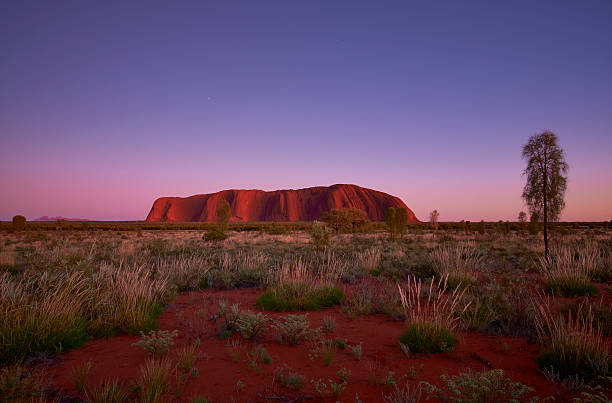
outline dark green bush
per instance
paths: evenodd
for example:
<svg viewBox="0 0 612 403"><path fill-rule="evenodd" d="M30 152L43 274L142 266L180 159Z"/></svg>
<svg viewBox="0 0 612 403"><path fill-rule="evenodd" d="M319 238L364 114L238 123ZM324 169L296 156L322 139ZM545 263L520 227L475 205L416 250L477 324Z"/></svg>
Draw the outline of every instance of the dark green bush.
<svg viewBox="0 0 612 403"><path fill-rule="evenodd" d="M472 373L471 371L455 376L441 375L441 378L444 383L441 387L424 382L422 383L424 390L428 395L427 399L436 397L442 401L450 401L471 403L484 402L517 402L522 401L530 393L535 390L519 382L513 382L510 378L505 378L503 370L498 369L482 373Z"/></svg>
<svg viewBox="0 0 612 403"><path fill-rule="evenodd" d="M67 318L56 317L54 323L39 324L35 321L31 323L16 327L1 329L0 340L10 340L10 343L3 343L0 347L0 362L3 363L20 361L33 353L47 351L59 353L79 346L88 339L87 332L87 324L85 320L81 319L71 320ZM39 329L44 326L47 326L47 330L43 334Z"/></svg>
<svg viewBox="0 0 612 403"><path fill-rule="evenodd" d="M545 286L545 291L550 294L557 297L567 297L590 296L598 294L598 289L587 279L576 277L562 277L560 278L552 278L548 280Z"/></svg>
<svg viewBox="0 0 612 403"><path fill-rule="evenodd" d="M457 340L449 329L442 325L429 322L414 323L409 325L400 337L399 342L404 345L413 353L426 353L449 352L453 351Z"/></svg>
<svg viewBox="0 0 612 403"><path fill-rule="evenodd" d="M228 235L224 232L218 229L212 229L205 234L203 238L207 241L222 241L226 239L227 239Z"/></svg>
<svg viewBox="0 0 612 403"><path fill-rule="evenodd" d="M308 284L294 283L287 283L279 286L275 289L262 294L256 301L257 306L263 309L271 311L291 311L316 310L340 304L344 299L344 295L342 291L336 288L330 286L314 287Z"/></svg>
<svg viewBox="0 0 612 403"><path fill-rule="evenodd" d="M537 359L537 363L540 369L544 370L548 370L552 369L561 379L565 379L578 376L580 378L591 381L597 381L612 376L612 361L609 354L607 361L601 361L581 352L571 349L564 350L552 348L548 348L542 352Z"/></svg>
<svg viewBox="0 0 612 403"><path fill-rule="evenodd" d="M15 230L21 230L25 229L26 223L26 219L24 216L20 215L15 215L12 219L12 223L14 231Z"/></svg>

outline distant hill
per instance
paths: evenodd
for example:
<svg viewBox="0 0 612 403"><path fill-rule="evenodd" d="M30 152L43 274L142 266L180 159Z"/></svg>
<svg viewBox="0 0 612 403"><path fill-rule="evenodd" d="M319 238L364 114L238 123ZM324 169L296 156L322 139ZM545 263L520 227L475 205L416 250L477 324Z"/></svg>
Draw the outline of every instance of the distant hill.
<svg viewBox="0 0 612 403"><path fill-rule="evenodd" d="M419 222L413 212L397 197L378 191L348 184L338 184L327 187L315 187L293 190L264 191L260 190L225 190L210 194L204 194L187 197L164 197L156 199L145 221L167 221L186 222L190 221L209 222L215 221L217 208L222 200L227 200L231 207L231 222L278 221L309 221L321 219L324 214L332 209L355 208L365 211L371 221L383 221L385 212L388 207L407 208L409 222Z"/></svg>
<svg viewBox="0 0 612 403"><path fill-rule="evenodd" d="M75 221L90 221L89 219L75 218L68 218L60 216L52 217L47 216L43 216L33 220L31 221L42 222L53 222L58 220Z"/></svg>

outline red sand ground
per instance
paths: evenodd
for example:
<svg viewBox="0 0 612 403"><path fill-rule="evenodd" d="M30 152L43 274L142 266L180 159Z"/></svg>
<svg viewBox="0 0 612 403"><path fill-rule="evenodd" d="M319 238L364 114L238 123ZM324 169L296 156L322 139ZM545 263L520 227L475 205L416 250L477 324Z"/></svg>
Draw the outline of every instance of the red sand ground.
<svg viewBox="0 0 612 403"><path fill-rule="evenodd" d="M216 212L221 200L227 200L231 207L231 221L236 222L276 221L309 221L321 219L324 213L332 209L355 208L365 211L371 221L382 221L387 207L399 207L407 209L409 222L418 222L414 214L399 198L382 192L353 185L340 184L327 187L316 187L294 190L280 190L269 192L258 190L225 190L211 194L197 195L185 198L175 197L162 197L155 201L145 221L175 221L179 222L194 221L212 222L216 220Z"/></svg>
<svg viewBox="0 0 612 403"><path fill-rule="evenodd" d="M503 369L507 377L534 387L540 397L554 395L555 389L538 370L534 361L538 347L520 338L487 336L481 333L461 333L455 352L406 358L396 342L404 325L384 315L371 315L350 320L339 307L307 313L312 327L322 326L324 316L333 316L336 321L335 331L328 337L345 339L350 346L363 342L363 357L359 362L349 349L337 350L330 365L326 367L321 358L311 361L308 356L311 346L307 343L292 347L280 344L270 329L258 342L266 348L272 359L272 364L258 364L256 368L250 368L247 354L255 344L236 336L235 340L241 340L241 346L233 351L240 351L242 356L237 362L231 357L230 340L220 340L216 337L218 325L209 319L216 312L219 299L225 299L229 304L240 303L241 309L257 310L254 303L261 291L256 289L225 291L208 290L183 294L177 297L173 304L165 308L160 320L160 329L180 331L175 347L190 343L199 337L201 358L195 363L200 375L189 381L182 396L178 401L189 401L192 396L205 395L215 402L288 401L301 395L316 396L310 379L337 379L336 372L343 367L351 370L348 387L339 398L320 399L316 397L311 401L337 401L354 402L356 393L363 402L382 401L382 395L392 393L390 388L371 385L371 375L374 370L380 380L393 370L395 380L402 386L408 379L402 376L411 373L411 367L417 371L412 385L421 380L440 384L440 375L444 373L454 375L466 370L483 371L490 369L482 362L487 361L495 368ZM91 384L99 384L108 378L117 377L126 386L137 377L147 354L140 348L131 346L139 337L118 336L107 340L95 340L78 349L65 354L60 362L48 370L56 387L69 394L75 394L70 375L70 368L88 361L92 362ZM297 393L273 383L274 369L285 364L306 377L305 387ZM287 399L263 400L264 396L283 396ZM283 313L268 313L272 317L279 317ZM168 394L167 401L175 400L174 396ZM241 389L236 386L239 380L244 385Z"/></svg>

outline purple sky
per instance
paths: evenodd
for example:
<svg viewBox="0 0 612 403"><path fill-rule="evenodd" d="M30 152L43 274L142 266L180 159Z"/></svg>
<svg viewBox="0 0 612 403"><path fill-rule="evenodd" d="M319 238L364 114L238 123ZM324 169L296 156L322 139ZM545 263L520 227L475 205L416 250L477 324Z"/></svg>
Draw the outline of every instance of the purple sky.
<svg viewBox="0 0 612 403"><path fill-rule="evenodd" d="M397 195L423 220L436 207L442 220L514 220L523 207L521 147L533 133L549 128L558 135L570 167L563 220L608 220L612 218L612 4L606 0L499 2L447 1L405 2L313 1L178 1L16 1L0 2L0 209L0 220L20 213L31 219L44 215L117 220L145 219L154 199L161 196L185 196L231 188L281 189L349 182Z"/></svg>

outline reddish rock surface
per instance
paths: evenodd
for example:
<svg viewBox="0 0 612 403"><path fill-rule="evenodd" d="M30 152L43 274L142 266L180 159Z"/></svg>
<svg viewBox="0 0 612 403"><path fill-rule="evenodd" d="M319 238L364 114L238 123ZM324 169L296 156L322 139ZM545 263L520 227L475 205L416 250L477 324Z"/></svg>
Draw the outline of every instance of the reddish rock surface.
<svg viewBox="0 0 612 403"><path fill-rule="evenodd" d="M264 191L260 190L226 190L210 194L196 195L184 198L176 197L162 197L155 201L145 221L168 221L185 222L192 221L211 222L215 221L217 208L222 200L227 200L231 207L231 222L278 221L309 221L321 219L324 214L332 209L355 208L365 211L371 221L382 221L387 207L407 208L410 223L419 221L412 211L397 197L379 191L346 184L338 184L328 187L315 187L293 190Z"/></svg>

